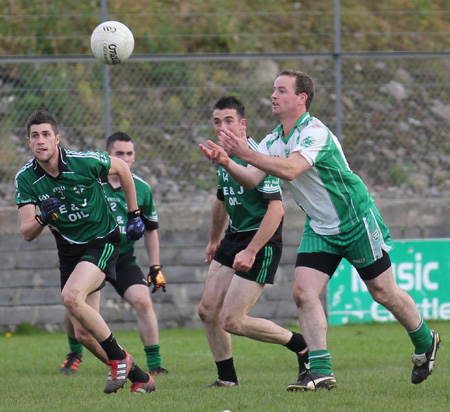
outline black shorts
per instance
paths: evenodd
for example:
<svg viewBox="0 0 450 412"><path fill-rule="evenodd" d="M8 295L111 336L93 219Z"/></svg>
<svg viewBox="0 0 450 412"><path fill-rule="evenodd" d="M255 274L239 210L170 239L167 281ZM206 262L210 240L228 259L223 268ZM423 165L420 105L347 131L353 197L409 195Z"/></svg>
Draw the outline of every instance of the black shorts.
<svg viewBox="0 0 450 412"><path fill-rule="evenodd" d="M282 254L282 246L275 246L265 245L257 254L253 265L249 272L237 271L234 273L240 277L263 284L273 284L275 276ZM214 260L225 266L232 268L235 256L247 247L256 232L254 231L248 233L248 237L244 238L241 233L239 237L239 241L235 241L226 236L224 238L214 256Z"/></svg>
<svg viewBox="0 0 450 412"><path fill-rule="evenodd" d="M143 272L136 262L136 258L133 254L133 249L123 254L120 254L116 264L116 279L107 279L115 289L119 295L123 298L125 292L130 286L137 285L143 285L148 287L147 276Z"/></svg>
<svg viewBox="0 0 450 412"><path fill-rule="evenodd" d="M342 258L341 256L325 252L314 252L312 253L298 253L296 263L296 267L301 266L312 268L317 270L326 274L331 278L336 270ZM376 278L391 266L391 262L388 254L383 249L382 253L382 257L364 268L356 268L359 275L362 280L371 280Z"/></svg>
<svg viewBox="0 0 450 412"><path fill-rule="evenodd" d="M104 272L106 277L113 280L116 276L115 265L120 252L119 247L121 236L119 229L117 227L116 230L106 237L101 239L97 239L86 244L77 244L63 243L58 238L58 253L60 269L61 291L79 262L86 261L92 263L98 267ZM98 289L102 289L103 285Z"/></svg>

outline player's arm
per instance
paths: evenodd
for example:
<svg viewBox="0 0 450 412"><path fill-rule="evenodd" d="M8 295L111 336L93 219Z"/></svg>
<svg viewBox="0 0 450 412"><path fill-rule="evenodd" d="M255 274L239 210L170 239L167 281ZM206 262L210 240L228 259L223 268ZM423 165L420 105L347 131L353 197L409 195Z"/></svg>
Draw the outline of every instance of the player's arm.
<svg viewBox="0 0 450 412"><path fill-rule="evenodd" d="M136 190L132 175L130 169L126 163L122 160L116 157L110 156L111 164L110 169L108 174L114 174L119 176L121 187L124 193L126 200L128 212L132 212L139 209L137 201Z"/></svg>
<svg viewBox="0 0 450 412"><path fill-rule="evenodd" d="M144 245L147 252L149 258L150 266L155 265L160 265L160 251L158 231L156 230L146 230L144 236Z"/></svg>
<svg viewBox="0 0 450 412"><path fill-rule="evenodd" d="M33 204L28 204L23 206L18 209L18 215L20 227L20 232L23 237L25 241L31 241L38 237L42 232L44 228L36 219L36 206Z"/></svg>
<svg viewBox="0 0 450 412"><path fill-rule="evenodd" d="M128 219L126 227L127 242L135 241L141 238L145 232L145 226L142 220L137 200L136 189L132 175L129 166L122 160L116 157L110 157L111 162L110 169L108 174L115 174L119 176L120 184L125 196L128 213Z"/></svg>
<svg viewBox="0 0 450 412"><path fill-rule="evenodd" d="M237 136L226 129L222 129L219 134L219 144L224 147L227 153L235 156L269 175L275 176L288 181L291 181L310 168L311 166L304 156L297 152L290 153L289 159L271 156L251 150L241 136Z"/></svg>
<svg viewBox="0 0 450 412"><path fill-rule="evenodd" d="M279 226L284 215L284 210L282 200L269 200L268 208L258 230L252 240L247 247L247 248L237 254L232 267L236 270L243 271L249 271L253 265L256 255L261 248L269 241L276 231Z"/></svg>
<svg viewBox="0 0 450 412"><path fill-rule="evenodd" d="M248 189L251 189L257 186L266 177L266 173L256 168L248 167L238 164L232 160L224 149L212 141L211 140L207 140L208 147L204 145L200 144L200 146L207 158L211 161L222 166L236 182Z"/></svg>
<svg viewBox="0 0 450 412"><path fill-rule="evenodd" d="M211 225L209 241L206 247L205 251L206 257L205 262L210 263L213 259L214 255L218 248L222 239L225 230L228 224L228 214L225 206L225 202L215 197L212 204L211 211Z"/></svg>

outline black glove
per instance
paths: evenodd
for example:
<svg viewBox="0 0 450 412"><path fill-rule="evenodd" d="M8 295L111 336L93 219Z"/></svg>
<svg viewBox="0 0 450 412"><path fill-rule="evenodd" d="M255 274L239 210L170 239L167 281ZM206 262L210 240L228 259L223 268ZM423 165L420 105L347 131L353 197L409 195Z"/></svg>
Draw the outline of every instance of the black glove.
<svg viewBox="0 0 450 412"><path fill-rule="evenodd" d="M41 214L40 216L36 216L36 220L43 226L47 225L51 219L56 219L59 217L56 213L61 205L61 201L56 197L54 195L50 195L50 196L42 202L40 206Z"/></svg>
<svg viewBox="0 0 450 412"><path fill-rule="evenodd" d="M152 265L149 272L148 277L148 284L149 288L154 283L154 287L151 293L155 293L161 286L163 292L166 292L166 282L163 274L161 270L163 266L159 265Z"/></svg>
<svg viewBox="0 0 450 412"><path fill-rule="evenodd" d="M135 241L140 239L144 234L145 230L145 226L140 216L140 209L132 212L128 212L128 221L126 226L127 242Z"/></svg>

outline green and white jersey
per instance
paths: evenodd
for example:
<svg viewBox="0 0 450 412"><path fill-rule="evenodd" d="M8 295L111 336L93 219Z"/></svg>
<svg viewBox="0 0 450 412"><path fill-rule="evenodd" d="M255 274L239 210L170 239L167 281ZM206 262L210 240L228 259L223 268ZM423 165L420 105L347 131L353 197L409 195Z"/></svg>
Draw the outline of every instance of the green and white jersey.
<svg viewBox="0 0 450 412"><path fill-rule="evenodd" d="M283 139L283 130L281 124L259 144L259 151L264 154L276 157L287 158L294 152L299 152L309 163L312 167L292 181L284 181L296 202L307 214L307 222L316 233L322 235L333 235L347 231L360 221L373 203L373 199L361 179L351 171L338 140L322 122L306 112L297 122L289 136Z"/></svg>
<svg viewBox="0 0 450 412"><path fill-rule="evenodd" d="M122 254L134 248L134 240L127 244L126 233L126 226L128 219L128 212L125 195L121 187L115 189L110 185L105 176L102 180L102 185L111 208L114 214L122 236L120 247L120 253ZM146 182L137 175L133 174L133 177L136 189L138 206L141 212L141 216L143 220L147 230L154 230L158 228L158 218L151 188Z"/></svg>
<svg viewBox="0 0 450 412"><path fill-rule="evenodd" d="M72 151L59 148L59 176L54 178L45 173L34 157L15 175L15 188L16 192L15 203L19 205L33 204L38 205L52 194L61 200L61 205L57 213L58 218L50 222L48 226L55 235L59 234L67 241L74 244L85 244L95 239L102 238L113 232L116 226L116 221L107 202L100 180L101 176L108 174L110 167L110 156L104 153L93 151Z"/></svg>
<svg viewBox="0 0 450 412"><path fill-rule="evenodd" d="M218 189L222 191L229 219L229 224L228 231L232 233L257 230L268 208L267 199L281 199L281 191L279 179L268 175L255 189L246 189L233 180L225 169L219 166L217 170L218 180ZM250 148L256 151L258 147L258 143L249 137L248 142ZM237 163L245 166L248 164L235 157L231 158Z"/></svg>

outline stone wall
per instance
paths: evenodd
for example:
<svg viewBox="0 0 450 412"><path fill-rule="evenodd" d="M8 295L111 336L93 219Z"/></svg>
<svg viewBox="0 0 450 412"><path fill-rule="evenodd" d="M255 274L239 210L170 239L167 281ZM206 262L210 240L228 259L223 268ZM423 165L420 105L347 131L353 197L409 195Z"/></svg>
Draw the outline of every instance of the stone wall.
<svg viewBox="0 0 450 412"><path fill-rule="evenodd" d="M13 331L19 323L28 322L40 329L55 331L63 330L64 309L60 297L58 262L53 236L47 231L34 241L29 243L24 241L18 232L18 223L16 207L0 209L0 260L2 264L0 270L0 332ZM210 223L210 201L200 204L163 204L159 206L161 255L161 261L168 284L166 293L159 291L152 296L161 328L183 327L198 328L202 325L197 314L197 306L203 291L203 285L207 272L207 266L204 262L204 249L207 242ZM268 318L282 324L297 324L297 312L291 293L296 252L300 241L304 215L288 198L285 202L284 247L283 256L276 278L275 285L266 287L260 299L250 315ZM390 229L393 239L436 238L450 238L450 199L410 200L380 200L375 201ZM113 330L136 329L136 317L133 309L120 298L109 284L102 293L101 313ZM142 242L138 242L138 258L143 268L147 268L148 262Z"/></svg>

